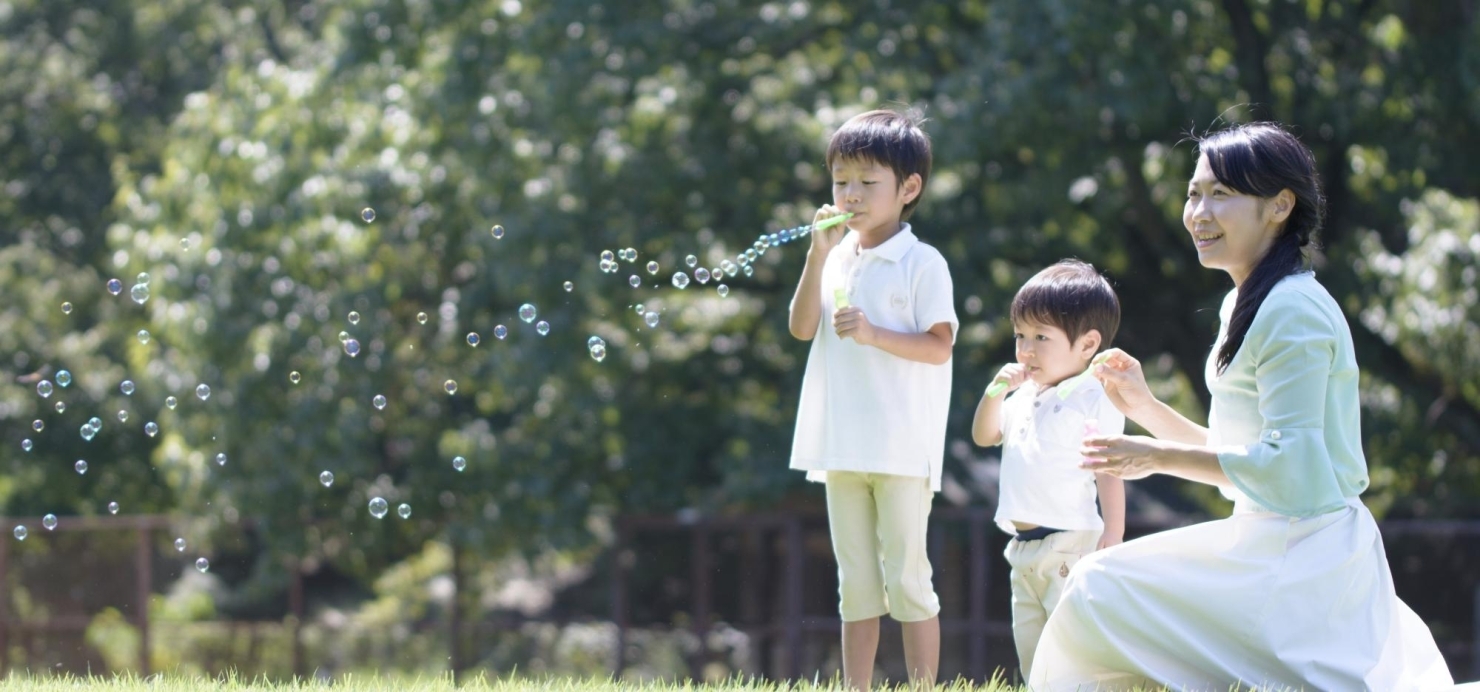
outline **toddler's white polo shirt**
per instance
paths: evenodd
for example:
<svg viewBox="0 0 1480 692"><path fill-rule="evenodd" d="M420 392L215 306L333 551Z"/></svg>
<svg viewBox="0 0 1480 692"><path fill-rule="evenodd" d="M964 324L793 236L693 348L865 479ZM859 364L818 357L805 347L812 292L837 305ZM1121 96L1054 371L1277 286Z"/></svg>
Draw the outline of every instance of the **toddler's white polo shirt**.
<svg viewBox="0 0 1480 692"><path fill-rule="evenodd" d="M951 325L953 344L958 325L954 308L951 277L944 257L934 248L918 240L907 223L900 232L875 248L860 251L858 233L850 231L828 255L820 281L822 317L807 360L792 450L791 468L808 471L808 480L825 481L828 470L879 473L928 478L933 490L939 491L952 377L952 361L937 366L912 361L836 336L831 319L837 308L834 289L844 289L850 304L861 308L872 325L904 333L923 333L942 321Z"/></svg>

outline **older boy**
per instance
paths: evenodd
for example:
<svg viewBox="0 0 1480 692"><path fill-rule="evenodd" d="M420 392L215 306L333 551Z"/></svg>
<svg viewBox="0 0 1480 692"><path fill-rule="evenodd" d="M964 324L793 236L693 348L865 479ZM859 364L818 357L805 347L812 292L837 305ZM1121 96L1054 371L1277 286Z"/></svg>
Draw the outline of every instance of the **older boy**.
<svg viewBox="0 0 1480 692"><path fill-rule="evenodd" d="M790 466L825 484L831 536L839 568L844 685L868 690L879 638L879 618L887 613L902 624L906 664L913 683L933 686L939 658L939 602L931 584L932 571L926 552L926 528L934 492L939 491L951 380L951 352L957 326L950 274L942 254L917 239L906 219L917 206L931 168L931 144L915 118L889 111L873 111L851 118L832 136L825 159L833 179L833 203L817 210L813 223L850 213L846 226L815 232L790 312L790 331L797 339L812 340L800 401Z"/></svg>
<svg viewBox="0 0 1480 692"><path fill-rule="evenodd" d="M1124 489L1122 480L1080 469L1080 450L1086 433L1120 434L1126 418L1109 402L1099 381L1084 374L1097 352L1111 344L1120 323L1120 305L1112 287L1090 264L1067 259L1038 273L1018 291L1011 306L1017 362L1003 367L980 402L973 423L973 438L979 446L1003 445L997 523L1013 537L1004 553L1011 567L1013 631L1023 679L1027 679L1044 625L1056 606L1071 568L1087 553L1122 542L1124 530ZM1005 400L998 388L1017 391Z"/></svg>

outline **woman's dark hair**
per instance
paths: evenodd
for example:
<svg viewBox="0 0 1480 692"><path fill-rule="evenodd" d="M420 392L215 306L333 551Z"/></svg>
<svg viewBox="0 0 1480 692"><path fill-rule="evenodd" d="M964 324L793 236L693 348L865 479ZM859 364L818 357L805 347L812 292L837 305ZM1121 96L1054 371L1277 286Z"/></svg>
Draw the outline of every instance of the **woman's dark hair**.
<svg viewBox="0 0 1480 692"><path fill-rule="evenodd" d="M1216 357L1217 370L1221 374L1229 365L1240 348L1260 306L1272 288L1285 277L1304 270L1308 263L1307 252L1323 223L1325 203L1313 154L1294 135L1276 124L1260 122L1237 126L1203 136L1198 140L1197 151L1207 157L1212 171L1219 182L1239 193L1269 199L1288 189L1293 193L1295 200L1293 208L1270 248L1239 287L1226 338Z"/></svg>

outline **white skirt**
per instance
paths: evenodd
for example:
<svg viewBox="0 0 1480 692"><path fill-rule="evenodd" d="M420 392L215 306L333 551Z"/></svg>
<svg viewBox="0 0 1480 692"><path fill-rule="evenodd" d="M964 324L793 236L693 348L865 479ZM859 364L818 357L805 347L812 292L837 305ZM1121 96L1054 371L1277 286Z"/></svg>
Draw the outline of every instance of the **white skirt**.
<svg viewBox="0 0 1480 692"><path fill-rule="evenodd" d="M1327 690L1424 690L1452 688L1454 682L1427 626L1396 596L1377 523L1362 503L1353 498L1346 509L1303 520L1269 512L1241 498L1232 517L1150 535L1085 557L1073 568L1059 605L1047 622L1028 679L1034 691L1120 689L1155 684L1178 690L1229 690L1235 684Z"/></svg>

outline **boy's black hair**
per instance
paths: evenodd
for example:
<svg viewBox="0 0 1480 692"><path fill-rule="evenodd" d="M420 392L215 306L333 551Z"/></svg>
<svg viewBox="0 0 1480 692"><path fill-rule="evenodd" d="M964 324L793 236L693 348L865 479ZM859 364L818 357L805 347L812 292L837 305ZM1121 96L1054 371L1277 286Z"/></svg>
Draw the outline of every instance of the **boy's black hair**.
<svg viewBox="0 0 1480 692"><path fill-rule="evenodd" d="M896 177L897 186L901 186L910 175L917 174L921 177L921 192L902 209L901 220L907 220L923 197L925 184L928 180L932 163L931 140L919 126L923 119L917 112L901 113L889 110L873 110L850 118L830 139L825 160L829 172L837 160L860 160L873 161L890 168Z"/></svg>
<svg viewBox="0 0 1480 692"><path fill-rule="evenodd" d="M1039 272L1020 288L1011 305L1010 316L1014 323L1031 322L1054 326L1064 331L1072 344L1091 329L1098 330L1101 336L1100 349L1108 348L1116 335L1120 320L1120 306L1117 295L1108 281L1091 264L1071 259L1061 261Z"/></svg>

